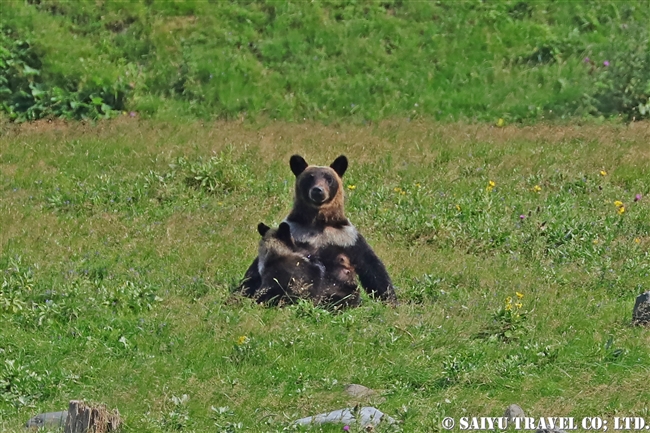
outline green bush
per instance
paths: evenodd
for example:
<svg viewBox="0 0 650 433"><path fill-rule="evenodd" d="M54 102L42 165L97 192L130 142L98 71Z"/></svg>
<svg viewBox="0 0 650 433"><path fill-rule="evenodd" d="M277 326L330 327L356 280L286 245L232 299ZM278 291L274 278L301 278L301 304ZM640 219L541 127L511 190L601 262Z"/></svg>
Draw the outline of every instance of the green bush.
<svg viewBox="0 0 650 433"><path fill-rule="evenodd" d="M48 117L61 117L71 119L106 118L124 109L128 92L127 86L121 82L110 84L100 79L94 79L86 83L70 83L60 86L44 81L41 72L43 63L30 42L19 38L17 34L9 29L0 27L0 108L9 114L10 119L18 121L33 120Z"/></svg>
<svg viewBox="0 0 650 433"><path fill-rule="evenodd" d="M593 104L598 113L607 116L614 116L620 114L631 120L650 116L650 35L647 26L636 26L625 30L621 37L615 39L608 51L607 59L600 65L591 65L596 70L593 100Z"/></svg>

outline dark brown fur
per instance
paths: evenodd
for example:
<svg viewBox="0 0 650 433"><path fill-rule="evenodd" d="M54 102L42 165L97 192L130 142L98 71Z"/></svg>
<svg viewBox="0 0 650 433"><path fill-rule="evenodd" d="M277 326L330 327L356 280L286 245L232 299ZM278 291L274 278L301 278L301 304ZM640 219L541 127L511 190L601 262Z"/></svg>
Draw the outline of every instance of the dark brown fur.
<svg viewBox="0 0 650 433"><path fill-rule="evenodd" d="M336 159L331 166L308 166L301 157L294 155L290 161L291 168L296 177L294 203L293 208L287 219L305 225L339 226L349 224L344 212L344 198L342 177L347 168L347 159L343 156ZM322 200L314 200L312 192L318 191L318 187L322 190L323 196Z"/></svg>
<svg viewBox="0 0 650 433"><path fill-rule="evenodd" d="M283 304L292 302L300 298L312 300L317 305L338 307L347 306L358 306L360 299L356 279L356 275L348 257L340 254L333 258L326 257L328 264L323 264L319 258L310 256L307 252L296 245L289 231L288 223L283 223L276 229L272 229L260 222L258 226L258 231L262 237L259 247L259 267L262 283L254 298L261 303Z"/></svg>

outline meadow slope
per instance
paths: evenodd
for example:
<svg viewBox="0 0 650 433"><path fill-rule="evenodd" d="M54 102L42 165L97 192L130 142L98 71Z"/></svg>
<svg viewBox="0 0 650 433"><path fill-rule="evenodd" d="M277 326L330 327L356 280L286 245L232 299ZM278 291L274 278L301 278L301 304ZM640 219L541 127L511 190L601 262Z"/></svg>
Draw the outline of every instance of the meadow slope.
<svg viewBox="0 0 650 433"><path fill-rule="evenodd" d="M568 117L620 116L627 119L650 116L650 6L647 0L553 1L377 1L329 0L316 2L236 1L188 1L4 0L0 22L0 109L17 120L56 116L71 118L102 118L124 110L164 119L177 117L211 119L268 118L294 121L315 120L329 123L345 119L357 123L392 118L425 118L449 121L527 122Z"/></svg>

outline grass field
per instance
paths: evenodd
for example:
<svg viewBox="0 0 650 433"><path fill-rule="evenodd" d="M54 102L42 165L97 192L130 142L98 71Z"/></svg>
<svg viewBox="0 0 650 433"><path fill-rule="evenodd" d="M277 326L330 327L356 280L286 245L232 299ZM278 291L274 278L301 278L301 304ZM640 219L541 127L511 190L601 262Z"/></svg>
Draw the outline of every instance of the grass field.
<svg viewBox="0 0 650 433"><path fill-rule="evenodd" d="M221 122L165 123L125 117L95 125L57 121L1 125L0 151L0 431L17 433L33 414L66 409L69 399L88 399L119 409L126 422L125 432L281 431L294 419L361 403L375 406L399 420L403 432L438 432L443 416L501 416L508 404L519 403L530 416L648 416L650 347L649 329L630 326L635 296L649 288L650 206L650 123L639 122L624 126L535 125L523 128L425 122L386 121L372 126ZM347 213L384 261L397 286L400 305L393 307L366 298L361 308L335 313L302 304L280 309L260 307L231 293L256 253L258 221L276 225L291 208L293 182L287 158L297 152L314 164L327 164L343 152L351 163L345 176ZM357 402L342 391L347 383L359 383L379 391L379 396ZM321 431L342 431L339 425Z"/></svg>
<svg viewBox="0 0 650 433"><path fill-rule="evenodd" d="M650 9L647 0L551 1L466 1L338 0L281 2L262 0L216 1L4 0L0 23L0 108L19 120L56 116L72 118L101 118L124 110L159 119L213 119L268 118L289 121L319 121L330 123L346 119L359 124L390 118L431 118L443 121L529 122L569 117L592 118L621 116L628 119L650 116Z"/></svg>

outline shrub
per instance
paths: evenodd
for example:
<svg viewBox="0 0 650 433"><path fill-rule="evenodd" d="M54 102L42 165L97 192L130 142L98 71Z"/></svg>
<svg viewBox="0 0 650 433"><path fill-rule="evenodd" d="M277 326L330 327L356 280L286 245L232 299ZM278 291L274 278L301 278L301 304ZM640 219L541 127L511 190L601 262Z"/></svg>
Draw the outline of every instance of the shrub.
<svg viewBox="0 0 650 433"><path fill-rule="evenodd" d="M53 78L53 82L45 81L41 73L42 62L29 41L20 39L17 34L9 29L0 26L0 109L8 113L10 118L17 121L34 120L46 117L61 117L71 119L94 119L110 117L124 109L129 87L121 80L111 84L96 78L85 83ZM56 85L56 81L68 81L67 85Z"/></svg>
<svg viewBox="0 0 650 433"><path fill-rule="evenodd" d="M605 60L599 65L594 65L596 72L593 98L592 103L598 114L609 116L620 114L631 120L650 117L650 34L647 28L634 26L626 30L621 37L614 39Z"/></svg>

